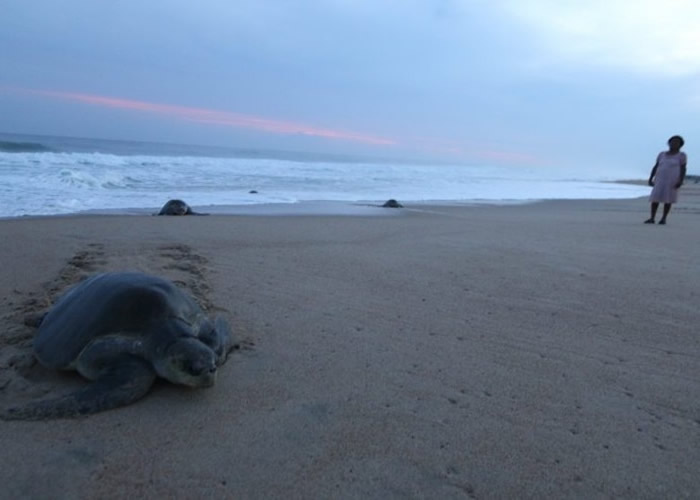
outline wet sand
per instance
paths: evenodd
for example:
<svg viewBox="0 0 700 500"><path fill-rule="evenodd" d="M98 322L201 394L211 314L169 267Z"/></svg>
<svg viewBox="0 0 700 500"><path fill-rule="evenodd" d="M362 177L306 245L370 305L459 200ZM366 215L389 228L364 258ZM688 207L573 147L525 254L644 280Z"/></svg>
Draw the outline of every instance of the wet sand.
<svg viewBox="0 0 700 500"><path fill-rule="evenodd" d="M421 498L676 498L696 496L700 490L700 319L699 300L700 188L689 184L665 227L641 224L649 216L646 200L556 201L514 206L412 206L382 215L294 215L181 217L89 216L0 220L0 317L0 408L58 394L84 383L77 375L55 373L36 364L31 355L32 329L23 323L25 316L44 309L67 287L94 272L137 269L167 277L192 293L207 310L226 313L242 346L221 369L216 387L195 391L160 382L142 401L86 418L45 422L0 422L3 449L0 476L4 498Z"/></svg>

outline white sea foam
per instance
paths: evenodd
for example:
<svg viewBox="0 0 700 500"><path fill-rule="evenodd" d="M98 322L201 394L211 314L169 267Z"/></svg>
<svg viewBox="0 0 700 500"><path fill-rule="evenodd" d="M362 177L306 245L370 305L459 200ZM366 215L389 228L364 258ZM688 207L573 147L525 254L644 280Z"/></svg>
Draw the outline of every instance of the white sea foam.
<svg viewBox="0 0 700 500"><path fill-rule="evenodd" d="M520 201L557 198L625 198L643 196L648 190L642 187L602 182L609 179L595 178L568 179L554 169L510 167L439 165L337 161L305 161L262 158L188 156L128 155L82 152L0 152L0 216L11 216L70 213L88 210L115 210L133 208L156 209L169 199L179 198L194 206L221 206L308 201L384 201L392 197L403 201L471 201L475 202Z"/></svg>

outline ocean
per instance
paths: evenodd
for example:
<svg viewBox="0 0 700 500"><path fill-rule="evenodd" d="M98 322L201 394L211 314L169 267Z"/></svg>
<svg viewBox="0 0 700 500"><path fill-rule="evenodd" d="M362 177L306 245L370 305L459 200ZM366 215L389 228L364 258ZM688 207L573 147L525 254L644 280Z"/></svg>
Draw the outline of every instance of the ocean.
<svg viewBox="0 0 700 500"><path fill-rule="evenodd" d="M168 199L182 199L196 209L218 213L236 213L236 207L259 205L267 206L321 201L355 204L380 204L391 198L410 203L515 203L549 199L633 198L648 194L648 187L609 182L624 177L625 173L575 175L555 167L438 164L357 158L296 152L268 151L139 142L7 134L0 134L0 217L67 214L86 212L123 213L155 213Z"/></svg>

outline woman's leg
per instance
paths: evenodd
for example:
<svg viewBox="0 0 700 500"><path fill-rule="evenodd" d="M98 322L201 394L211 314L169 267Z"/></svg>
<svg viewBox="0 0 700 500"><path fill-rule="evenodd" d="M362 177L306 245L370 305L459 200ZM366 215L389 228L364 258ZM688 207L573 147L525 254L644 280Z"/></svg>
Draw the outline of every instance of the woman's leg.
<svg viewBox="0 0 700 500"><path fill-rule="evenodd" d="M645 223L654 223L659 204L658 202L652 202L651 205L651 216L647 221L646 219Z"/></svg>
<svg viewBox="0 0 700 500"><path fill-rule="evenodd" d="M671 209L672 204L668 203L665 203L663 209L663 214L661 219L658 224L664 224L666 223L666 219Z"/></svg>

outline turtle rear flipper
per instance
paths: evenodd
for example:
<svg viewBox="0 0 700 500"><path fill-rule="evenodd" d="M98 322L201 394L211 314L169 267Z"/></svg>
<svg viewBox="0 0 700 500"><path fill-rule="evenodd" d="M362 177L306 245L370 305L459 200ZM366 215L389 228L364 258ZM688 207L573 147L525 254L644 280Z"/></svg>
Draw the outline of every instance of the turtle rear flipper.
<svg viewBox="0 0 700 500"><path fill-rule="evenodd" d="M102 375L87 386L82 389L58 398L35 402L19 408L11 408L0 413L0 420L44 420L75 417L87 415L130 404L146 395L152 386L156 376L151 366L144 361L133 356L125 355L113 367L106 369Z"/></svg>

